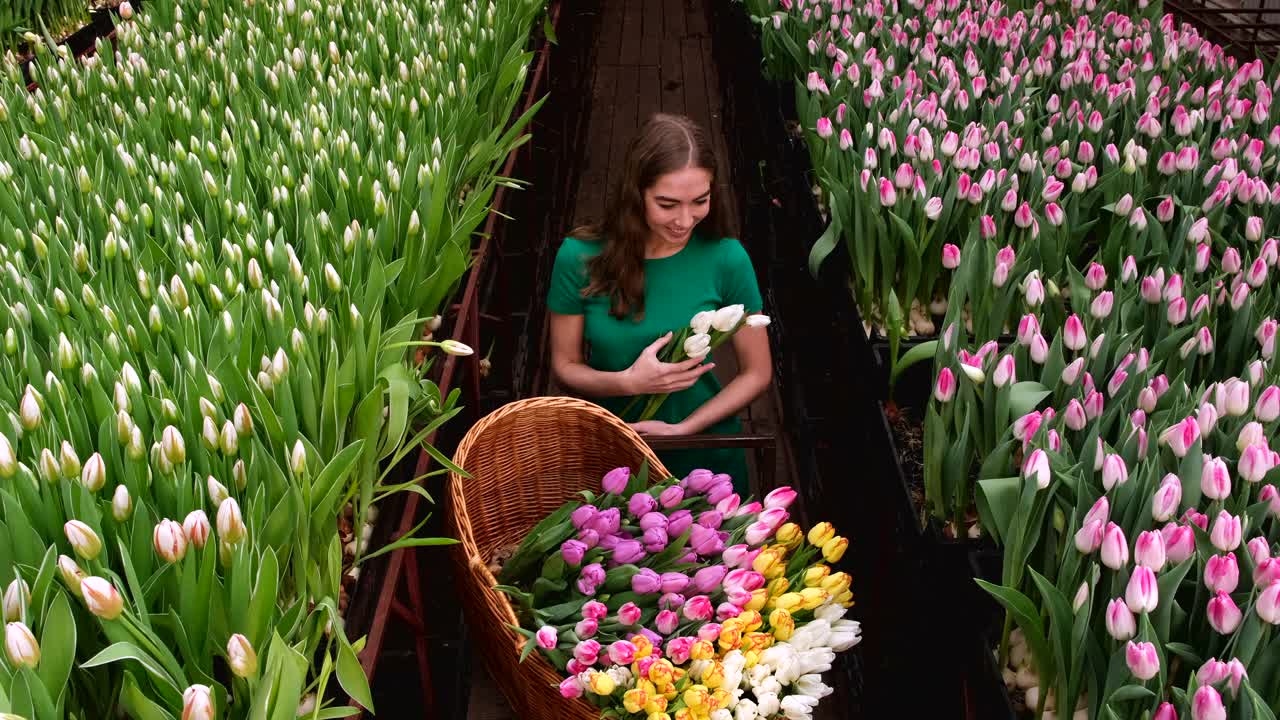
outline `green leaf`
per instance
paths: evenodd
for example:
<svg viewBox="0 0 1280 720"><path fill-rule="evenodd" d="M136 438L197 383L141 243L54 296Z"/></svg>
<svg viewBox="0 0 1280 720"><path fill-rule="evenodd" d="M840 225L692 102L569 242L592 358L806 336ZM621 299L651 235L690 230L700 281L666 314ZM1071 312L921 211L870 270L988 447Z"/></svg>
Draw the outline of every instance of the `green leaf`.
<svg viewBox="0 0 1280 720"><path fill-rule="evenodd" d="M342 642L339 648L336 668L339 682L344 690L356 701L372 713L374 708L368 681L363 669L354 651L347 643Z"/></svg>
<svg viewBox="0 0 1280 720"><path fill-rule="evenodd" d="M41 661L38 668L40 678L51 697L58 698L65 690L74 661L77 642L77 630L75 620L65 593L57 592L44 624L40 642L41 654Z"/></svg>
<svg viewBox="0 0 1280 720"><path fill-rule="evenodd" d="M117 662L132 660L137 662L154 677L164 683L176 693L181 694L182 690L173 679L160 665L155 659L132 643L128 642L118 642L103 650L80 666L83 670Z"/></svg>
<svg viewBox="0 0 1280 720"><path fill-rule="evenodd" d="M1050 394L1050 390L1040 383L1032 381L1022 381L1014 384L1010 389L1009 404L1011 417L1018 418L1034 410L1041 401Z"/></svg>
<svg viewBox="0 0 1280 720"><path fill-rule="evenodd" d="M136 679L131 672L125 670L120 696L120 704L135 720L175 720L173 715L150 699L139 687Z"/></svg>
<svg viewBox="0 0 1280 720"><path fill-rule="evenodd" d="M898 377L909 367L921 361L933 358L936 353L938 341L934 340L921 343L913 347L900 357L898 361L892 368L889 383L891 387L895 385Z"/></svg>
<svg viewBox="0 0 1280 720"><path fill-rule="evenodd" d="M1110 698L1110 703L1122 702L1133 700L1147 700L1156 697L1155 693L1143 686L1130 684L1120 688L1113 693Z"/></svg>

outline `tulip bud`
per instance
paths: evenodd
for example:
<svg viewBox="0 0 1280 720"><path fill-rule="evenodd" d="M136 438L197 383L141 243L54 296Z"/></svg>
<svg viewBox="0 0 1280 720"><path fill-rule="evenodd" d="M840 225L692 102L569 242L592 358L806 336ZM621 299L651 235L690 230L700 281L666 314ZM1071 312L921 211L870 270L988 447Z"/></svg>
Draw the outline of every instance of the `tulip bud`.
<svg viewBox="0 0 1280 720"><path fill-rule="evenodd" d="M1213 592L1222 591L1228 593L1234 592L1238 584L1239 578L1239 567L1234 553L1229 552L1224 555L1217 555L1210 557L1205 566L1204 577L1205 585Z"/></svg>
<svg viewBox="0 0 1280 720"><path fill-rule="evenodd" d="M176 427L169 425L164 428L162 435L161 450L166 460L174 466L181 465L186 459L185 443L181 434Z"/></svg>
<svg viewBox="0 0 1280 720"><path fill-rule="evenodd" d="M241 438L251 435L253 431L253 421L249 410L244 403L240 403L236 408L234 412L234 426Z"/></svg>
<svg viewBox="0 0 1280 720"><path fill-rule="evenodd" d="M1122 598L1114 598L1108 605L1105 617L1105 624L1107 632L1115 639L1119 641L1125 641L1135 636L1136 632L1136 622L1132 613Z"/></svg>
<svg viewBox="0 0 1280 720"><path fill-rule="evenodd" d="M227 498L219 506L217 514L217 527L220 539L226 543L235 544L241 541L247 534L247 529L244 525L239 506L234 498Z"/></svg>
<svg viewBox="0 0 1280 720"><path fill-rule="evenodd" d="M80 474L81 484L92 493L95 493L105 485L106 478L105 471L105 464L100 453L95 452L85 463ZM66 472L70 469L64 454L63 471L69 476L74 476L74 474ZM67 447L64 442L64 453Z"/></svg>
<svg viewBox="0 0 1280 720"><path fill-rule="evenodd" d="M1166 552L1163 536L1157 531L1146 531L1139 534L1135 543L1134 558L1137 565L1149 568L1155 572L1159 572L1164 566L1166 562Z"/></svg>
<svg viewBox="0 0 1280 720"><path fill-rule="evenodd" d="M1280 625L1280 580L1274 580L1267 585L1259 595L1255 605L1255 609L1259 617L1264 621L1273 625Z"/></svg>
<svg viewBox="0 0 1280 720"><path fill-rule="evenodd" d="M123 599L110 581L97 576L89 576L82 579L80 583L80 590L87 606L91 613L100 618L107 620L114 620L123 612Z"/></svg>
<svg viewBox="0 0 1280 720"><path fill-rule="evenodd" d="M29 384L20 402L19 412L22 426L26 430L30 431L35 429L40 426L42 419L42 413L39 401L37 399L34 390Z"/></svg>
<svg viewBox="0 0 1280 720"><path fill-rule="evenodd" d="M1122 529L1113 522L1109 522L1104 531L1101 549L1101 557L1104 565L1113 570L1118 570L1126 566L1129 561L1129 548Z"/></svg>
<svg viewBox="0 0 1280 720"><path fill-rule="evenodd" d="M257 672L258 666L257 655L249 641L244 635L238 633L232 635L227 644L228 661L233 673L238 677L247 678L252 676Z"/></svg>
<svg viewBox="0 0 1280 720"><path fill-rule="evenodd" d="M1158 655L1154 644L1147 642L1136 643L1130 640L1126 647L1126 662L1133 675L1144 682L1155 677L1160 672L1160 664Z"/></svg>
<svg viewBox="0 0 1280 720"><path fill-rule="evenodd" d="M31 631L26 625L20 622L8 622L5 628L5 647L7 656L13 665L35 669L39 663L41 654L39 645Z"/></svg>
<svg viewBox="0 0 1280 720"><path fill-rule="evenodd" d="M455 340L448 339L440 342L440 347L445 353L457 356L469 356L474 354L474 350L468 346Z"/></svg>
<svg viewBox="0 0 1280 720"><path fill-rule="evenodd" d="M209 687L204 685L192 685L183 692L183 705L182 720L215 720L214 701Z"/></svg>
<svg viewBox="0 0 1280 720"><path fill-rule="evenodd" d="M95 532L86 524L77 520L71 520L64 524L64 531L69 542L79 557L89 560L95 559L100 553L102 548L101 541Z"/></svg>
<svg viewBox="0 0 1280 720"><path fill-rule="evenodd" d="M1217 515L1210 533L1211 540L1214 546L1224 553L1237 549L1241 543L1242 527L1240 517L1232 515L1224 510Z"/></svg>
<svg viewBox="0 0 1280 720"><path fill-rule="evenodd" d="M4 434L0 433L0 477L7 478L13 477L17 470L18 464L13 448L8 438Z"/></svg>
<svg viewBox="0 0 1280 720"><path fill-rule="evenodd" d="M1234 632L1241 622L1242 614L1239 608L1226 592L1218 591L1208 604L1207 613L1209 624L1218 634L1229 635Z"/></svg>
<svg viewBox="0 0 1280 720"><path fill-rule="evenodd" d="M954 396L956 389L956 381L951 369L945 367L939 372L934 391L934 396L939 402L944 403L950 402Z"/></svg>
<svg viewBox="0 0 1280 720"><path fill-rule="evenodd" d="M30 589L26 582L20 579L15 579L7 587L3 597L3 610L5 622L20 622L31 600Z"/></svg>
<svg viewBox="0 0 1280 720"><path fill-rule="evenodd" d="M112 514L116 521L122 523L128 519L132 512L132 502L131 497L126 486L122 484L115 489L112 500Z"/></svg>
<svg viewBox="0 0 1280 720"><path fill-rule="evenodd" d="M168 563L176 563L182 560L185 555L187 542L181 525L165 517L153 530L153 545L158 555Z"/></svg>
<svg viewBox="0 0 1280 720"><path fill-rule="evenodd" d="M307 457L306 450L301 441L302 440L298 440L293 447L290 459L290 467L293 473L297 477L301 477L305 474L307 467Z"/></svg>
<svg viewBox="0 0 1280 720"><path fill-rule="evenodd" d="M187 515L182 525L182 533L190 543L198 549L203 549L208 539L211 529L210 523L204 511L197 509Z"/></svg>

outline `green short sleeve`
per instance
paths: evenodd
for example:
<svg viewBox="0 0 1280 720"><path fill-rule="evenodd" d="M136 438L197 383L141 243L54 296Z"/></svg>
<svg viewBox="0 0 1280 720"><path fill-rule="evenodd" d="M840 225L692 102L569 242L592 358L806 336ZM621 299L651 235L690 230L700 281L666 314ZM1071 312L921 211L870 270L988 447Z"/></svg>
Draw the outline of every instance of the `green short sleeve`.
<svg viewBox="0 0 1280 720"><path fill-rule="evenodd" d="M725 305L742 304L748 313L761 312L764 308L755 271L750 258L740 242L735 239L726 238L721 240L720 257L719 289Z"/></svg>
<svg viewBox="0 0 1280 720"><path fill-rule="evenodd" d="M552 273L547 301L549 310L555 313L567 315L584 315L585 303L581 291L586 287L588 278L586 264L591 254L588 244L571 237L564 240L557 253Z"/></svg>

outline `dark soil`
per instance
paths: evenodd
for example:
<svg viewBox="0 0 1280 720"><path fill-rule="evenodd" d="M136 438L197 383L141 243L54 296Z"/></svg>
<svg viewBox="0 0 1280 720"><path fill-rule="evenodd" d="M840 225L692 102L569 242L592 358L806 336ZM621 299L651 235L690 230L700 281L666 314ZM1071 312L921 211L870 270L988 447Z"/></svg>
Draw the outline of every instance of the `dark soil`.
<svg viewBox="0 0 1280 720"><path fill-rule="evenodd" d="M891 403L886 405L885 412L893 436L895 455L902 469L913 507L916 511L916 521L922 528L927 522L926 498L924 484L924 430L922 421L917 410L911 407L899 407Z"/></svg>

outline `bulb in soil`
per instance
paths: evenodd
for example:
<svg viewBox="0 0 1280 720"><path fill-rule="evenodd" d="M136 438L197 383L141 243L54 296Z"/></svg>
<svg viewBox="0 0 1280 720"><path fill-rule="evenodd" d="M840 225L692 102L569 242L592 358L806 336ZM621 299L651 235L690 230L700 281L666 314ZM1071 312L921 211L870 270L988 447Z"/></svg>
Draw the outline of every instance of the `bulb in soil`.
<svg viewBox="0 0 1280 720"><path fill-rule="evenodd" d="M1037 685L1039 680L1037 674L1028 668L1024 667L1017 670L1015 681L1018 687L1024 689Z"/></svg>
<svg viewBox="0 0 1280 720"><path fill-rule="evenodd" d="M1011 690L1016 686L1016 676L1013 670L1006 668L1002 672L1002 677L1007 688Z"/></svg>
<svg viewBox="0 0 1280 720"><path fill-rule="evenodd" d="M1024 702L1028 710L1034 712L1038 707L1040 688L1037 686L1033 686L1026 689L1024 693Z"/></svg>

